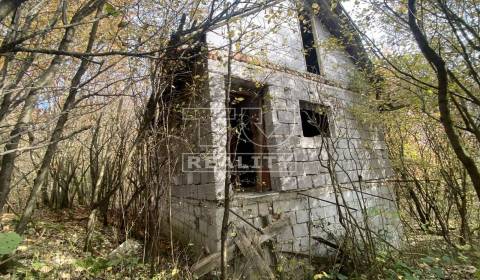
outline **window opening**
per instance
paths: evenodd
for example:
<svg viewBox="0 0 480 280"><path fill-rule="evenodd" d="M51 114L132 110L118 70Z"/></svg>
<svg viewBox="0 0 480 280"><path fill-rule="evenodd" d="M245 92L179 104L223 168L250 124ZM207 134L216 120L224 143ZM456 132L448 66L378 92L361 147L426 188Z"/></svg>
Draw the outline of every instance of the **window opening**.
<svg viewBox="0 0 480 280"><path fill-rule="evenodd" d="M328 114L329 108L326 106L321 105L304 101L300 101L300 111L302 127L303 135L305 137L312 137L316 136L331 137L330 128Z"/></svg>
<svg viewBox="0 0 480 280"><path fill-rule="evenodd" d="M319 64L316 50L314 37L311 17L304 12L299 12L299 18L301 34L302 39L304 56L305 58L307 71L314 74L320 74L319 68Z"/></svg>

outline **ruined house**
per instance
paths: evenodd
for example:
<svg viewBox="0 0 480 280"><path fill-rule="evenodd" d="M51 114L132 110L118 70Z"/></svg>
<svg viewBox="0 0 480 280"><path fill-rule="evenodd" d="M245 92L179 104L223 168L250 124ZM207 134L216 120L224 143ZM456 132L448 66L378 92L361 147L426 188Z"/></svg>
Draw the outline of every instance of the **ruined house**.
<svg viewBox="0 0 480 280"><path fill-rule="evenodd" d="M328 246L318 241L318 237L335 242L335 238L341 238L343 231L340 220L349 210L360 222L368 212L368 224L372 231L395 243L398 237L399 220L396 214L395 197L388 181L393 172L389 162L381 128L358 120L352 109L367 98L359 92L361 82L372 82L361 73L368 73L370 66L353 24L340 5L332 10L327 0L308 2L301 11L291 1L281 1L210 31L203 37L206 47L201 68L196 70L195 77L203 77L205 82L198 90L196 100L181 111L182 122L190 122L188 137L193 146L182 153L182 169L175 178L171 191L171 225L176 239L211 252L219 251L226 169L230 169L231 207L230 221L248 228L261 228L280 217L288 217L291 223L275 240L281 252L324 254L329 250ZM228 64L229 34L235 38L232 48L230 68ZM230 93L230 109L225 109L225 94Z"/></svg>

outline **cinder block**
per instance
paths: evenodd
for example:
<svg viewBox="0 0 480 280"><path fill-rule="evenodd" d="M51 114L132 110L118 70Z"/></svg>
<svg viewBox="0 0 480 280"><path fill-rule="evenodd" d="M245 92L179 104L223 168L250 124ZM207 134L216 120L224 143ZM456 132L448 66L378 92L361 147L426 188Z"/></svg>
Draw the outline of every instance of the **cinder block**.
<svg viewBox="0 0 480 280"><path fill-rule="evenodd" d="M304 163L302 162L295 162L297 163L296 170L296 176L304 176L305 174L304 167Z"/></svg>
<svg viewBox="0 0 480 280"><path fill-rule="evenodd" d="M291 227L287 227L278 235L277 240L280 242L278 243L282 243L284 242L293 240L294 236L293 237L293 232Z"/></svg>
<svg viewBox="0 0 480 280"><path fill-rule="evenodd" d="M309 157L308 150L300 148L301 149L295 149L294 152L294 157L295 161L299 162L303 162L308 161Z"/></svg>
<svg viewBox="0 0 480 280"><path fill-rule="evenodd" d="M242 217L247 218L254 218L258 217L258 204L254 203L254 204L245 205L239 208L239 213Z"/></svg>
<svg viewBox="0 0 480 280"><path fill-rule="evenodd" d="M215 198L215 185L210 183L211 184L203 184L198 186L198 193L197 198L200 199L214 200Z"/></svg>
<svg viewBox="0 0 480 280"><path fill-rule="evenodd" d="M271 136L272 132L267 130L266 132L270 135L269 136L267 140L268 144L269 145L274 148L278 152L284 152L282 151L289 148L287 144L287 136L283 135L272 135ZM290 160L284 160L287 161L292 161ZM268 149L271 150L271 148ZM292 159L293 161L293 156Z"/></svg>
<svg viewBox="0 0 480 280"><path fill-rule="evenodd" d="M337 206L335 205L329 205L322 208L321 208L323 212L324 217L328 217L337 216L338 214L337 210Z"/></svg>
<svg viewBox="0 0 480 280"><path fill-rule="evenodd" d="M212 172L202 172L201 175L201 182L202 184L206 184L214 182L214 173Z"/></svg>
<svg viewBox="0 0 480 280"><path fill-rule="evenodd" d="M287 242L285 243L280 243L276 246L278 246L278 250L281 252L293 252L293 247L292 242Z"/></svg>
<svg viewBox="0 0 480 280"><path fill-rule="evenodd" d="M294 206L294 202L290 200L282 200L280 201L273 201L273 212L277 214L286 212L291 210Z"/></svg>
<svg viewBox="0 0 480 280"><path fill-rule="evenodd" d="M187 187L188 189L188 197L195 198L199 197L198 196L198 186L196 185L192 185Z"/></svg>
<svg viewBox="0 0 480 280"><path fill-rule="evenodd" d="M293 222L291 223L296 223L295 213L291 212L292 213L285 213L286 212L302 210L307 209L308 204L304 201L294 199L296 200L286 200L274 201L273 204L273 212L277 214L280 213L284 213L288 216L292 217L291 221Z"/></svg>
<svg viewBox="0 0 480 280"><path fill-rule="evenodd" d="M208 233L208 225L206 221L202 219L200 219L199 223L200 227L199 229L201 233L206 234Z"/></svg>
<svg viewBox="0 0 480 280"><path fill-rule="evenodd" d="M324 212L322 207L316 207L311 209L311 214L312 220L317 220L321 219L325 217Z"/></svg>
<svg viewBox="0 0 480 280"><path fill-rule="evenodd" d="M287 109L287 100L283 98L275 98L274 101L274 105L273 103L274 108L278 110L283 109Z"/></svg>
<svg viewBox="0 0 480 280"><path fill-rule="evenodd" d="M299 147L301 147L305 149L313 149L318 148L318 147L320 144L319 140L317 138L311 137L302 137L300 143L299 142Z"/></svg>
<svg viewBox="0 0 480 280"><path fill-rule="evenodd" d="M291 135L293 136L302 137L303 135L303 131L299 120L293 119L295 120L292 120L293 123L291 125Z"/></svg>
<svg viewBox="0 0 480 280"><path fill-rule="evenodd" d="M284 217L288 217L292 225L296 224L296 217L295 213L297 209L294 207L298 206L292 201L292 205L290 209L292 209L291 210L284 213L283 214Z"/></svg>
<svg viewBox="0 0 480 280"><path fill-rule="evenodd" d="M301 189L305 189L312 188L313 186L312 180L312 176L298 176L297 178L298 184L298 188Z"/></svg>
<svg viewBox="0 0 480 280"><path fill-rule="evenodd" d="M349 179L346 173L341 171L340 171L336 173L336 176L338 183L344 183L349 182Z"/></svg>
<svg viewBox="0 0 480 280"><path fill-rule="evenodd" d="M300 239L297 238L293 240L293 252L299 253L303 251L300 250L302 250L301 248Z"/></svg>
<svg viewBox="0 0 480 280"><path fill-rule="evenodd" d="M202 177L201 173L199 173L195 172L194 174L193 172L193 184L197 185L201 184L201 175Z"/></svg>
<svg viewBox="0 0 480 280"><path fill-rule="evenodd" d="M276 159L277 157L278 162L292 162L294 161L294 157L293 153L287 152L281 152L283 153L275 154Z"/></svg>
<svg viewBox="0 0 480 280"><path fill-rule="evenodd" d="M316 175L312 176L312 180L313 186L314 187L316 188L324 186L325 181L324 178L325 175Z"/></svg>
<svg viewBox="0 0 480 280"><path fill-rule="evenodd" d="M309 149L307 150L308 156L308 160L311 161L319 161L319 157L320 159L322 158L320 152L322 151L319 149Z"/></svg>
<svg viewBox="0 0 480 280"><path fill-rule="evenodd" d="M303 163L303 170L306 175L314 175L319 174L320 170L320 165L318 161L315 161L311 162L307 162Z"/></svg>
<svg viewBox="0 0 480 280"><path fill-rule="evenodd" d="M279 122L283 123L287 123L291 124L296 122L295 121L294 116L292 111L284 110L278 110L277 113L277 117Z"/></svg>
<svg viewBox="0 0 480 280"><path fill-rule="evenodd" d="M299 104L297 99L296 98L292 98L292 96L289 96L286 100L287 104L287 108L293 112L299 112Z"/></svg>
<svg viewBox="0 0 480 280"><path fill-rule="evenodd" d="M282 123L274 123L273 132L272 130L273 135L287 135L285 136L291 135L291 126L290 124Z"/></svg>
<svg viewBox="0 0 480 280"><path fill-rule="evenodd" d="M271 208L270 204L265 202L266 203L259 203L258 206L258 212L259 216L265 216L270 214L271 212Z"/></svg>
<svg viewBox="0 0 480 280"><path fill-rule="evenodd" d="M312 242L312 244L309 241L309 237L307 236L300 238L300 252L306 253L307 252L308 252L310 247L314 242Z"/></svg>
<svg viewBox="0 0 480 280"><path fill-rule="evenodd" d="M287 137L286 145L289 145L291 147L296 147L300 145L300 142L302 138L295 134L292 134Z"/></svg>
<svg viewBox="0 0 480 280"><path fill-rule="evenodd" d="M272 190L277 191L282 191L282 186L280 181L280 177L276 177L272 176L271 177Z"/></svg>
<svg viewBox="0 0 480 280"><path fill-rule="evenodd" d="M305 223L309 221L309 211L307 210L300 210L295 212L296 216L296 222L300 224L301 223Z"/></svg>
<svg viewBox="0 0 480 280"><path fill-rule="evenodd" d="M272 168L270 170L270 175L273 177L296 176L296 162L277 162L272 164Z"/></svg>
<svg viewBox="0 0 480 280"><path fill-rule="evenodd" d="M325 186L332 185L332 180L330 175L328 174L324 174L322 175L324 179L324 184Z"/></svg>
<svg viewBox="0 0 480 280"><path fill-rule="evenodd" d="M274 127L274 124L277 122L276 117L275 110L269 110L265 112L264 112L263 116L264 126L265 132L269 135L271 135L273 131Z"/></svg>
<svg viewBox="0 0 480 280"><path fill-rule="evenodd" d="M297 97L300 100L309 100L309 91L304 88L300 88L296 90L292 90L292 92L296 98Z"/></svg>
<svg viewBox="0 0 480 280"><path fill-rule="evenodd" d="M283 190L293 190L298 188L297 181L297 177L282 177L284 178L279 178L282 191Z"/></svg>

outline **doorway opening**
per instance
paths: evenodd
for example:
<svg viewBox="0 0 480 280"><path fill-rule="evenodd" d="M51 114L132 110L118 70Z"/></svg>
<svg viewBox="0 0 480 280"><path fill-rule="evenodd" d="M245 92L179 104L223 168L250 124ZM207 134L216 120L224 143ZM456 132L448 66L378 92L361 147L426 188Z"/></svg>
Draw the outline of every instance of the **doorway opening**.
<svg viewBox="0 0 480 280"><path fill-rule="evenodd" d="M262 192L271 190L271 182L268 164L269 161L264 158L268 155L268 150L266 146L265 124L264 117L265 109L264 98L267 88L263 86L260 87L253 82L241 80L233 80L231 85L229 118L230 122L229 133L230 143L229 152L231 164L231 183L236 191L251 191Z"/></svg>

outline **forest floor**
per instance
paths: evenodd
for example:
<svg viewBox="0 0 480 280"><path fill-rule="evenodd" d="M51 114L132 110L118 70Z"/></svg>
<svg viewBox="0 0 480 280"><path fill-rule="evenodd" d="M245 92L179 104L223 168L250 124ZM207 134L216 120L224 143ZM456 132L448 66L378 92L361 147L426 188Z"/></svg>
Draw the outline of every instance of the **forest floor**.
<svg viewBox="0 0 480 280"><path fill-rule="evenodd" d="M171 266L166 255L165 266L161 273L150 273L150 266L142 262L142 251L121 259L109 259L109 254L123 242L122 237L111 227L102 228L98 227L93 236L91 252L83 252L88 216L88 212L83 209L75 209L55 212L46 210L37 210L35 217L35 223L29 227L23 236L23 241L9 262L1 266L0 279L151 279L156 277L160 279L167 279L177 274L179 270ZM15 214L3 214L2 218L3 232L13 231L16 218ZM166 253L168 248L166 243Z"/></svg>
<svg viewBox="0 0 480 280"><path fill-rule="evenodd" d="M111 227L98 227L93 239L91 252L83 252L88 212L84 209L60 211L38 210L35 217L35 223L30 226L23 236L23 241L9 261L0 265L0 279L186 279L188 272L185 265L178 261L173 264L169 251L168 242L165 242L165 255L161 265L156 267L154 273L151 266L143 262L141 251L129 255L120 259L113 259L108 255L123 242L124 237ZM471 279L480 279L480 252L470 246L451 252L447 251L440 238L424 235L419 235L411 241L411 246L395 259L379 257L378 261L383 270L379 275L373 278L359 274L355 277L336 279ZM7 213L0 218L3 225L2 232L12 231L16 220L16 215ZM305 279L335 279L329 273L313 269L311 275Z"/></svg>

